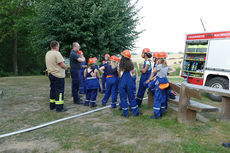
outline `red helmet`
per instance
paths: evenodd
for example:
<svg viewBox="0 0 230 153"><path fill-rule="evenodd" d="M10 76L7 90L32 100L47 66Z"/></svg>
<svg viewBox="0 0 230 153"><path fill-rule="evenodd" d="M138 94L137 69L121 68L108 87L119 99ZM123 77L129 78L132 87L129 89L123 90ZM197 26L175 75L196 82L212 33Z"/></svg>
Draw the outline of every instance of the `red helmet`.
<svg viewBox="0 0 230 153"><path fill-rule="evenodd" d="M88 63L89 64L95 64L96 63L94 59L93 58L89 58Z"/></svg>
<svg viewBox="0 0 230 153"><path fill-rule="evenodd" d="M148 48L144 48L142 51L142 53L151 53L150 49Z"/></svg>
<svg viewBox="0 0 230 153"><path fill-rule="evenodd" d="M131 57L131 52L128 50L124 50L121 54L125 57L130 59Z"/></svg>
<svg viewBox="0 0 230 153"><path fill-rule="evenodd" d="M154 52L153 54L153 58L154 56L156 58L158 53L160 52Z"/></svg>
<svg viewBox="0 0 230 153"><path fill-rule="evenodd" d="M80 49L78 52L78 55L83 55L83 53Z"/></svg>
<svg viewBox="0 0 230 153"><path fill-rule="evenodd" d="M155 56L158 58L167 58L167 53L165 52L160 52Z"/></svg>
<svg viewBox="0 0 230 153"><path fill-rule="evenodd" d="M97 58L95 57L92 58L95 60L97 60Z"/></svg>
<svg viewBox="0 0 230 153"><path fill-rule="evenodd" d="M110 57L110 55L109 54L105 54L105 57Z"/></svg>
<svg viewBox="0 0 230 153"><path fill-rule="evenodd" d="M117 61L117 57L113 55L113 56L110 57L110 60L115 61Z"/></svg>

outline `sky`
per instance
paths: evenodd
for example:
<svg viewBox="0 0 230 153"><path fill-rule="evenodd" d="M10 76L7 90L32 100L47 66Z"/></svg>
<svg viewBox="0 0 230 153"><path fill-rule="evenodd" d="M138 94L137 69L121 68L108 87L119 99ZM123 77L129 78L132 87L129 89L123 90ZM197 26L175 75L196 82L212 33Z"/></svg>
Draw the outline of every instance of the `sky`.
<svg viewBox="0 0 230 153"><path fill-rule="evenodd" d="M158 51L175 52L184 51L186 34L189 33L197 33L204 32L204 30L200 20L202 17L207 32L224 31L230 31L230 0L139 0L137 6L138 8L143 7L139 14L144 19L141 19L140 24L137 28L139 30L145 30L140 36L140 37L136 42L136 47L133 51L140 53L143 48L148 48L153 52Z"/></svg>

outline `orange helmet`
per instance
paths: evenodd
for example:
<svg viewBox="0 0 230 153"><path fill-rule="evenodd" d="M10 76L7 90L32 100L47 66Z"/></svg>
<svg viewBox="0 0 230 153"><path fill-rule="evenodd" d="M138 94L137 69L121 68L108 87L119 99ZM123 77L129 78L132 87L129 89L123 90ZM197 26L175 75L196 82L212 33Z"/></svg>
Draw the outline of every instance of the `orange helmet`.
<svg viewBox="0 0 230 153"><path fill-rule="evenodd" d="M109 54L105 54L105 57L110 57L110 55Z"/></svg>
<svg viewBox="0 0 230 153"><path fill-rule="evenodd" d="M165 52L160 52L155 56L158 58L166 58L167 57L167 53Z"/></svg>
<svg viewBox="0 0 230 153"><path fill-rule="evenodd" d="M159 52L154 52L153 55L153 59L155 57L156 58Z"/></svg>
<svg viewBox="0 0 230 153"><path fill-rule="evenodd" d="M142 53L151 53L150 49L148 48L144 48L142 51Z"/></svg>
<svg viewBox="0 0 230 153"><path fill-rule="evenodd" d="M121 54L125 57L130 59L131 57L131 52L128 50L124 50Z"/></svg>
<svg viewBox="0 0 230 153"><path fill-rule="evenodd" d="M95 64L96 63L94 59L93 58L89 58L88 63L89 64Z"/></svg>
<svg viewBox="0 0 230 153"><path fill-rule="evenodd" d="M117 61L117 57L113 55L113 56L110 57L110 60L115 61Z"/></svg>
<svg viewBox="0 0 230 153"><path fill-rule="evenodd" d="M83 55L83 53L80 49L78 52L78 55Z"/></svg>
<svg viewBox="0 0 230 153"><path fill-rule="evenodd" d="M117 61L120 62L121 58L119 57L117 57Z"/></svg>

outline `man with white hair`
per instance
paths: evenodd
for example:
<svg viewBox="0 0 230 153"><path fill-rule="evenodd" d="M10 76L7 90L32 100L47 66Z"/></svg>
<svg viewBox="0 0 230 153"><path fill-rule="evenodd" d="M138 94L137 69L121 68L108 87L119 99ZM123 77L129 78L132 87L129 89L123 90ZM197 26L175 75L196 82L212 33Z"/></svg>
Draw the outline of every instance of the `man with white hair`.
<svg viewBox="0 0 230 153"><path fill-rule="evenodd" d="M81 68L81 62L84 62L85 60L85 58L82 53L80 56L78 53L80 49L80 47L79 43L75 42L73 44L72 52L71 50L70 57L70 70L72 81L71 85L72 89L72 93L73 99L74 104L83 104L82 101L79 96L78 91L79 93L80 76L81 70L80 72Z"/></svg>

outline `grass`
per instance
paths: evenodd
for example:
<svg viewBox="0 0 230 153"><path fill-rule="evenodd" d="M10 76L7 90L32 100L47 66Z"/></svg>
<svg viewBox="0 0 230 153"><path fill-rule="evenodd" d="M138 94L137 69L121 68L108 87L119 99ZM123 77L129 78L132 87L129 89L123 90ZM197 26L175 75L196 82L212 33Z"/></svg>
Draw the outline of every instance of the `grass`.
<svg viewBox="0 0 230 153"><path fill-rule="evenodd" d="M192 153L205 152L218 152L225 153L230 152L230 150L222 147L220 143L225 141L229 141L230 133L230 123L219 122L215 120L205 123L198 121L191 125L179 124L177 121L176 113L169 109L166 116L162 120L152 121L149 117L152 113L152 108L147 105L146 100L141 110L145 115L138 117L131 116L127 119L120 116L121 111L108 109L88 115L49 126L41 129L13 136L0 139L0 152L112 152L125 152L129 153L142 152L179 152L177 153L186 152ZM18 77L0 78L0 90L3 90L4 95L0 101L0 134L2 134L29 127L35 126L40 124L91 110L91 108L82 106L75 106L72 102L72 98L70 94L70 79L66 79L65 104L70 110L64 113L57 113L48 109L49 82L47 78L43 76L34 76L32 77ZM179 77L168 77L171 82L180 82L183 80ZM97 100L99 105L103 95L98 94ZM202 99L206 102L206 96L202 94ZM208 103L217 104L210 101Z"/></svg>

